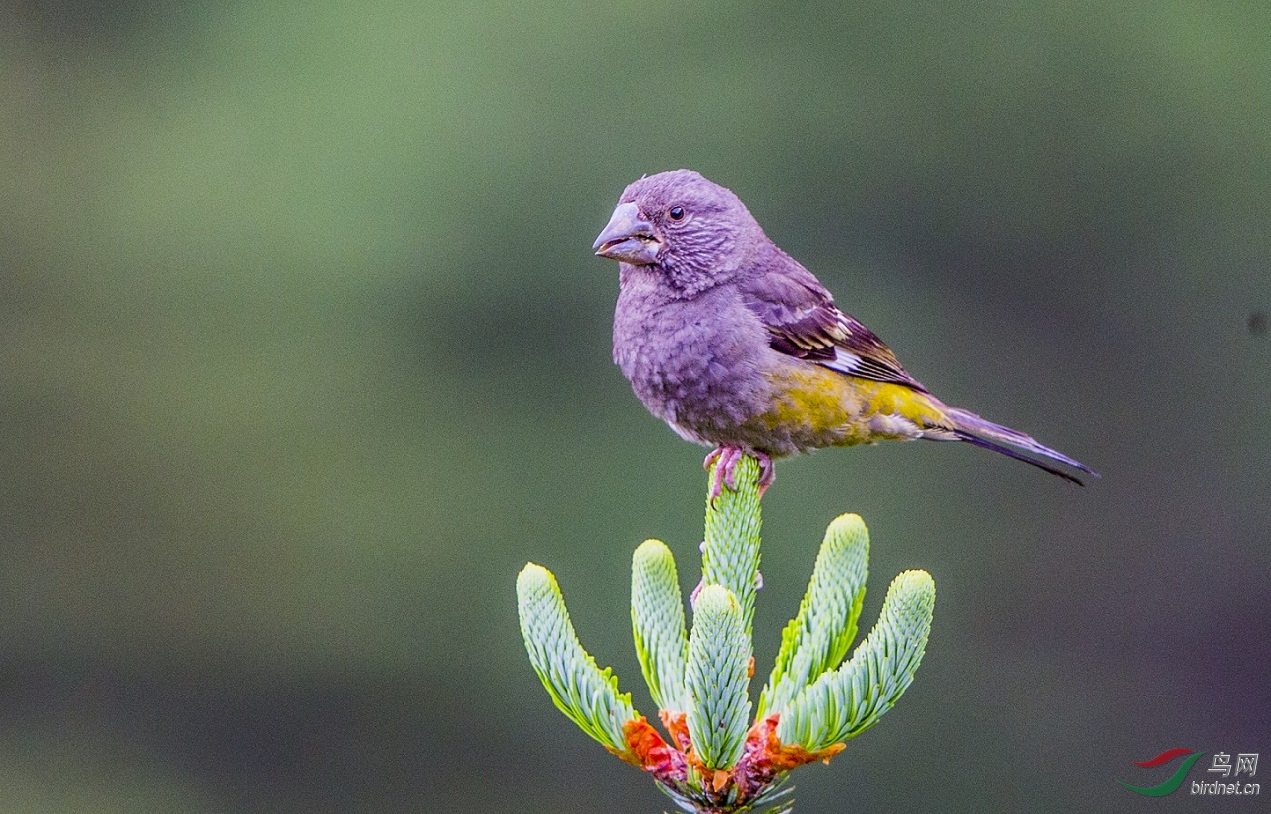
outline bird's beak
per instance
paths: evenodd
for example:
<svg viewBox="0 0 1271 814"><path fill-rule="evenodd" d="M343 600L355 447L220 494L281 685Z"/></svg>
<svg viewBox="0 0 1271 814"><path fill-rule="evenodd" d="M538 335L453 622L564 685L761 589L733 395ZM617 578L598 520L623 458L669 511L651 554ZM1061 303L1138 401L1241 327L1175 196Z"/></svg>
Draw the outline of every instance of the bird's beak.
<svg viewBox="0 0 1271 814"><path fill-rule="evenodd" d="M636 265L655 265L662 242L656 237L652 224L640 217L639 209L636 203L623 203L616 207L610 220L593 245L596 255Z"/></svg>

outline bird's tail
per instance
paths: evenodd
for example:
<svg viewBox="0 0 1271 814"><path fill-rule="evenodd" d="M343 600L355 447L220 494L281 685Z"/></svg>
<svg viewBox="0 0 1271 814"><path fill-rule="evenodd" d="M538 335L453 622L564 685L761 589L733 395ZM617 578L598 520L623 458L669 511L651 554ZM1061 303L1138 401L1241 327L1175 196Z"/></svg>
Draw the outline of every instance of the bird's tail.
<svg viewBox="0 0 1271 814"><path fill-rule="evenodd" d="M1095 477L1100 476L1084 464L1053 449L1046 447L1028 435L988 421L973 413L959 408L945 408L945 415L950 425L948 429L952 437L1030 464L1078 485L1085 485L1079 478L1050 463L1051 461L1068 466Z"/></svg>

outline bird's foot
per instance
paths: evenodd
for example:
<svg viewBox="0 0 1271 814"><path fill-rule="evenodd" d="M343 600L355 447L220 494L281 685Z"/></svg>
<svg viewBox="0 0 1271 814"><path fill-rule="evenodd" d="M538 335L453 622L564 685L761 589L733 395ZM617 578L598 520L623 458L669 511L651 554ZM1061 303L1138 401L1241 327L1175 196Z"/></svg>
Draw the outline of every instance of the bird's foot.
<svg viewBox="0 0 1271 814"><path fill-rule="evenodd" d="M731 491L736 491L735 468L745 454L741 448L726 446L720 446L711 451L704 460L703 465L708 472L714 464L714 469L708 494L708 499L713 507L715 499L721 495L725 486Z"/></svg>
<svg viewBox="0 0 1271 814"><path fill-rule="evenodd" d="M775 480L775 464L769 455L757 451L755 455L760 467L760 471L758 481L758 487L759 495L761 498L768 488Z"/></svg>
<svg viewBox="0 0 1271 814"><path fill-rule="evenodd" d="M713 500L721 495L725 486L731 491L736 491L735 469L745 455L750 454L757 459L760 469L757 486L760 498L775 479L775 465L770 456L761 452L748 452L738 447L720 446L711 451L704 460L703 465L708 472L714 464L715 468L710 486L709 498L713 505Z"/></svg>

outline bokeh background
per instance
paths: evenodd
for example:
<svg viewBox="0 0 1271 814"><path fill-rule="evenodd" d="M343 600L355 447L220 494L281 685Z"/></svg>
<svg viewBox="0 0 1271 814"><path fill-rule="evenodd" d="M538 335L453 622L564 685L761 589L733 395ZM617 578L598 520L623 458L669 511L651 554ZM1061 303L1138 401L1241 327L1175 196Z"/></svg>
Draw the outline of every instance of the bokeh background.
<svg viewBox="0 0 1271 814"><path fill-rule="evenodd" d="M686 591L695 579L704 481L701 454L646 414L609 358L616 269L589 250L623 187L641 174L687 165L737 190L776 241L807 265L937 393L1084 459L1105 476L1084 491L992 454L959 445L913 444L829 452L786 463L765 502L764 588L755 619L761 677L800 598L825 524L843 510L863 513L874 537L868 625L893 574L917 566L934 573L940 596L928 658L901 704L831 764L799 771L799 811L1193 811L1194 797L1138 798L1115 783L1156 784L1170 772L1131 766L1169 747L1271 753L1271 334L1271 6L1255 2L681 3L191 2L61 0L3 4L0 34L0 812L354 813L359 812L657 812L669 804L642 775L610 757L553 709L525 660L515 616L514 576L528 559L556 571L584 642L650 713L629 636L629 560L638 542L657 535L678 553Z"/></svg>

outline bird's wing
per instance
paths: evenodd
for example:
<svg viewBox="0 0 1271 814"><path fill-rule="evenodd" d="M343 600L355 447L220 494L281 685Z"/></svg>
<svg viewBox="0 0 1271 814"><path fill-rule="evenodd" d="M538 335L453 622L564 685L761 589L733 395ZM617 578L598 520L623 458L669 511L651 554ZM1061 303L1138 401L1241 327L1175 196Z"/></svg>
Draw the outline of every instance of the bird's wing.
<svg viewBox="0 0 1271 814"><path fill-rule="evenodd" d="M864 325L835 306L829 293L812 274L793 261L788 259L790 267L758 274L741 281L740 290L746 306L758 316L770 335L769 344L775 350L859 378L902 385L926 393L926 388L904 370L890 349Z"/></svg>

